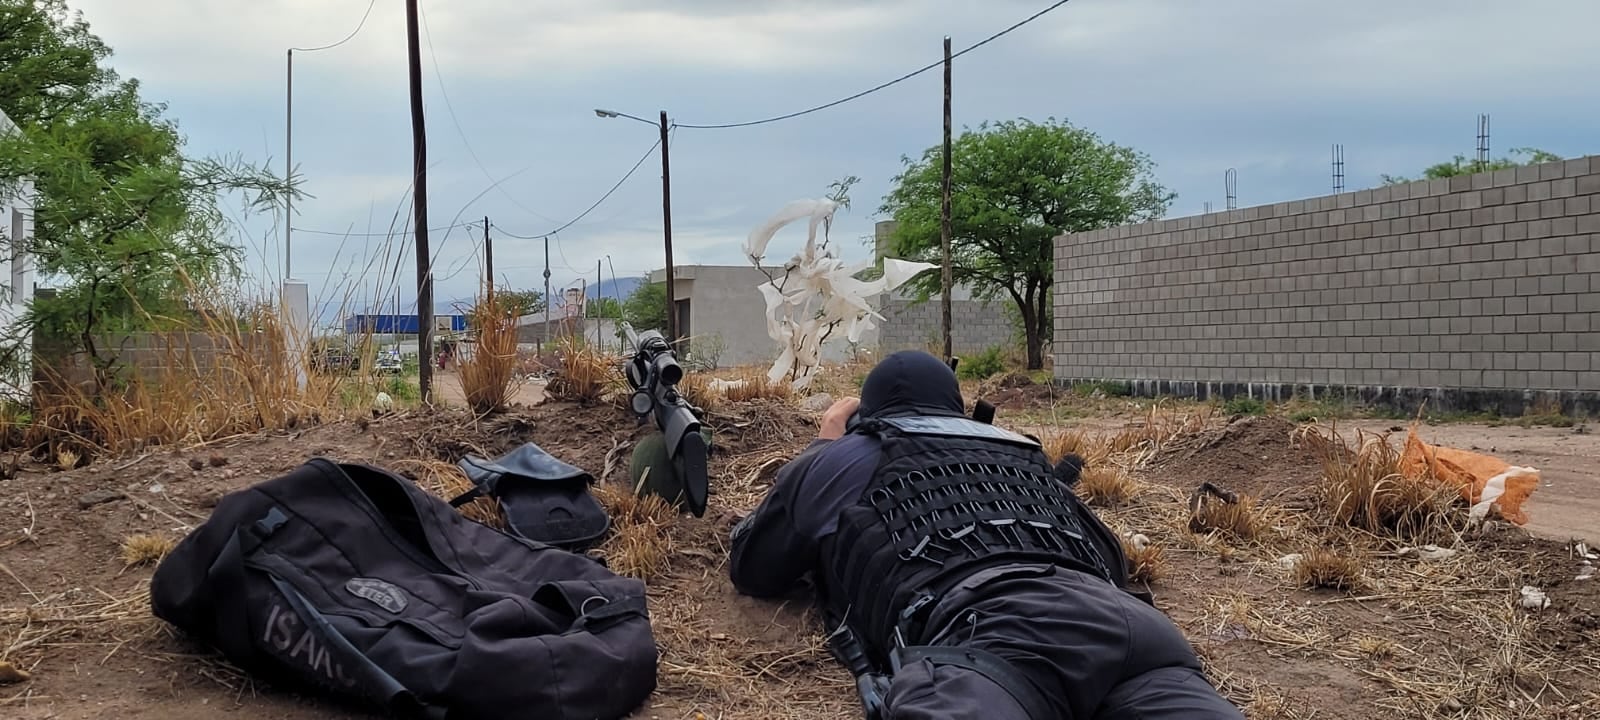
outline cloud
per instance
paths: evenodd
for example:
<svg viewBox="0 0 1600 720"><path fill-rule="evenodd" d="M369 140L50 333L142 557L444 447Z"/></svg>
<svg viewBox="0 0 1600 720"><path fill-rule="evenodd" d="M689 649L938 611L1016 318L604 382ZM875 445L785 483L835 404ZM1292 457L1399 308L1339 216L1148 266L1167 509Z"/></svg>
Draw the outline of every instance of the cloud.
<svg viewBox="0 0 1600 720"><path fill-rule="evenodd" d="M1152 156L1160 180L1179 193L1174 216L1224 204L1223 172L1237 167L1241 207L1321 194L1329 189L1328 145L1344 143L1349 188L1375 183L1380 173L1405 174L1472 149L1476 113L1493 113L1495 153L1529 144L1570 156L1594 151L1591 119L1600 108L1592 77L1600 52L1589 36L1600 23L1600 3L1472 0L1274 0L1076 0L955 62L954 120L959 130L987 119L1063 117ZM597 105L654 119L660 107L686 124L741 121L786 113L849 95L936 60L945 33L958 51L1046 6L1047 0L760 3L741 0L423 1L432 53L424 46L430 227L490 218L507 233L536 236L575 217L615 184L655 139L655 130L635 122L594 118ZM877 207L901 161L941 141L941 72L934 70L862 99L792 120L734 130L677 130L670 150L676 262L740 264L739 245L750 229L789 200L820 195L844 174L860 175L852 210L839 214L832 234L850 258L864 258ZM364 0L73 0L117 52L116 69L141 79L148 97L170 102L198 154L244 152L282 160L285 46L328 44L346 35L366 8ZM295 55L295 158L316 198L297 205L296 227L337 231L409 222L410 138L401 4L383 0L358 37L336 50ZM653 154L615 195L552 243L553 283L592 275L595 260L610 257L603 274L636 275L662 266L660 157ZM294 265L317 287L377 286L378 280L351 257L380 257L411 298L414 257L409 243L297 234ZM472 293L482 242L461 228L432 235L440 299ZM495 266L517 286L542 287L543 243L496 235ZM281 232L268 217L248 223L253 257L274 268L281 257Z"/></svg>

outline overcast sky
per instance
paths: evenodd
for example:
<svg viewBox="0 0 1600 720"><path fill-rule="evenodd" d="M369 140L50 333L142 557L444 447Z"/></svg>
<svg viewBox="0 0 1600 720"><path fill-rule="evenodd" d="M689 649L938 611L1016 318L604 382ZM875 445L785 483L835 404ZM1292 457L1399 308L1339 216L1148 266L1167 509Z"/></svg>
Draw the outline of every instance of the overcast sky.
<svg viewBox="0 0 1600 720"><path fill-rule="evenodd" d="M1330 192L1329 144L1344 144L1348 190L1375 185L1381 173L1413 175L1430 163L1473 152L1477 113L1491 113L1494 154L1530 144L1567 157L1598 152L1600 3L1589 0L1075 0L955 62L954 119L958 131L986 120L1060 117L1151 155L1160 181L1178 193L1172 218L1225 205L1224 172L1236 168L1240 208ZM651 146L657 130L628 119L597 119L592 109L604 107L654 120L661 109L685 125L741 122L796 111L857 92L937 60L947 33L958 51L1050 5L1050 0L678 0L422 0L430 228L489 218L508 233L538 235L566 223L600 198ZM403 2L378 0L359 35L334 50L294 54L294 160L312 197L295 207L292 271L322 304L361 306L399 268L403 312L414 299L414 247L380 237L339 237L410 226L411 149ZM937 69L868 97L796 119L748 128L676 131L670 150L676 263L741 264L739 247L749 230L790 200L824 195L828 183L850 174L863 178L833 226L849 260L863 259L878 207L902 161L941 141L941 73ZM357 27L369 0L69 0L116 53L110 62L178 120L192 155L236 154L283 169L285 145L285 49L335 43ZM653 154L609 200L549 244L554 285L594 276L596 260L610 259L604 275L637 275L662 266L660 157ZM433 232L439 301L469 297L476 287L482 231ZM239 218L253 274L270 282L282 276L282 217ZM495 273L519 287L542 287L543 244L495 235ZM801 223L781 233L768 254L786 258L805 236Z"/></svg>

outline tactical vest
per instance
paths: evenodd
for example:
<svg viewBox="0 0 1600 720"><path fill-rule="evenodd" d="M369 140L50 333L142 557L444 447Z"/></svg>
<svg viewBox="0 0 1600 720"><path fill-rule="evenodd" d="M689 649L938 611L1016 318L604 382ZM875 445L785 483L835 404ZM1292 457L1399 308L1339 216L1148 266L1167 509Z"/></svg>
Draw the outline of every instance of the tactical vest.
<svg viewBox="0 0 1600 720"><path fill-rule="evenodd" d="M964 417L909 417L866 420L857 431L882 439L882 457L860 501L841 512L837 531L826 547L822 580L832 613L859 634L876 663L884 664L890 651L899 644L920 642L919 617L952 586L984 568L1012 564L1051 564L1076 570L1126 587L1126 562L1119 540L1057 479L1039 443L1007 430Z"/></svg>

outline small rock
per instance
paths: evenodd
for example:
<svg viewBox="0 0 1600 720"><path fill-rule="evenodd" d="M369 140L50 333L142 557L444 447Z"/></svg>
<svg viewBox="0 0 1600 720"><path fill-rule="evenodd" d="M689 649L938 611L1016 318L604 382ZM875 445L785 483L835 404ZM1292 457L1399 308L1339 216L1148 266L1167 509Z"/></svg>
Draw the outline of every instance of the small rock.
<svg viewBox="0 0 1600 720"><path fill-rule="evenodd" d="M7 661L0 661L0 684L12 684L26 682L30 679L30 674Z"/></svg>
<svg viewBox="0 0 1600 720"><path fill-rule="evenodd" d="M800 405L803 410L814 412L821 412L826 410L833 404L834 400L831 395L824 393L820 393L805 398L801 401Z"/></svg>
<svg viewBox="0 0 1600 720"><path fill-rule="evenodd" d="M1278 559L1278 564L1283 568L1289 570L1293 570L1303 558L1303 554L1296 553L1283 556Z"/></svg>
<svg viewBox="0 0 1600 720"><path fill-rule="evenodd" d="M197 457L192 457L188 460L188 464L191 469L197 471L202 470L205 466L204 461Z"/></svg>
<svg viewBox="0 0 1600 720"><path fill-rule="evenodd" d="M159 494L164 492L164 487L160 482L152 484L149 488L149 492L153 494Z"/></svg>
<svg viewBox="0 0 1600 720"><path fill-rule="evenodd" d="M124 499L125 495L119 491L107 490L102 489L88 492L80 496L77 500L78 509L82 510L109 502Z"/></svg>
<svg viewBox="0 0 1600 720"><path fill-rule="evenodd" d="M217 453L212 453L208 459L208 464L213 467L221 467L227 465L229 461L227 457Z"/></svg>

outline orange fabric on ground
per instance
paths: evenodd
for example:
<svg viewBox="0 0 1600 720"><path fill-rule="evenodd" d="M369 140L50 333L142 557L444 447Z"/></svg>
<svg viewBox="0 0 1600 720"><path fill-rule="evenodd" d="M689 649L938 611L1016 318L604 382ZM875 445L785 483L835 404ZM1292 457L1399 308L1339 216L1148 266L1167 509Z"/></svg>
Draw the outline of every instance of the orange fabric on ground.
<svg viewBox="0 0 1600 720"><path fill-rule="evenodd" d="M1513 466L1493 456L1424 443L1418 436L1414 425L1410 430L1399 463L1399 474L1410 479L1429 481L1457 491L1469 502L1475 505L1485 500L1485 491L1502 518L1518 525L1525 525L1529 518L1521 507L1537 488L1540 477L1536 469Z"/></svg>

